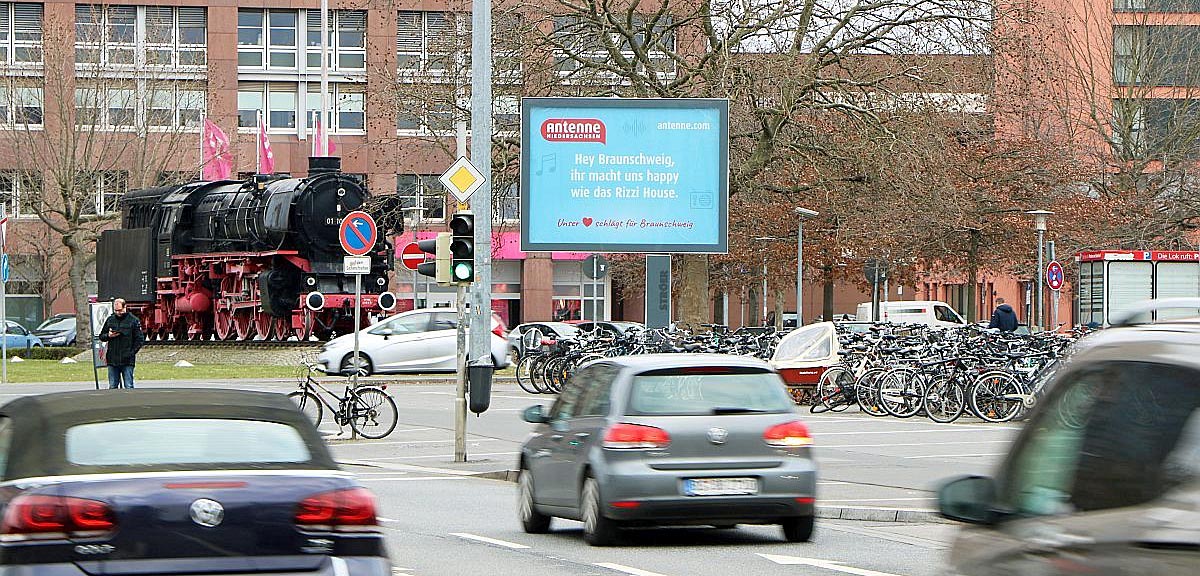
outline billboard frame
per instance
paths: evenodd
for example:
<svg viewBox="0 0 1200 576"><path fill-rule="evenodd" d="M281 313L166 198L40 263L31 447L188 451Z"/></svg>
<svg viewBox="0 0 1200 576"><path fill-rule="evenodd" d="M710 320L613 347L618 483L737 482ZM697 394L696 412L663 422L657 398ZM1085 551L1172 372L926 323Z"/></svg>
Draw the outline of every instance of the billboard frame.
<svg viewBox="0 0 1200 576"><path fill-rule="evenodd" d="M520 132L522 145L520 151L520 249L526 252L654 253L727 254L729 241L729 100L719 98L623 98L601 97L524 97L521 102ZM716 243L710 244L613 243L601 242L531 242L528 222L531 207L530 176L532 159L526 144L532 136L531 116L527 111L531 108L576 107L612 109L646 108L653 109L682 109L705 108L718 111L719 160L718 177L718 238Z"/></svg>

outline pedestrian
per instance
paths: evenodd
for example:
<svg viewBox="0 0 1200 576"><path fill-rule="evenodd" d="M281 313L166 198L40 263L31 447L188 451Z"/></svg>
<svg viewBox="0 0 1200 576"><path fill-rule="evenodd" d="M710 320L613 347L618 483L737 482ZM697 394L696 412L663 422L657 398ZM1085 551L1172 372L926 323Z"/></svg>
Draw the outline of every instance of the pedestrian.
<svg viewBox="0 0 1200 576"><path fill-rule="evenodd" d="M137 353L145 340L138 319L133 315L128 313L125 300L117 297L113 302L113 312L106 320L98 336L100 340L108 343L105 359L108 367L109 389L123 388L130 389L134 388L134 369Z"/></svg>
<svg viewBox="0 0 1200 576"><path fill-rule="evenodd" d="M1016 314L1012 307L1005 302L1004 298L996 298L997 306L991 317L988 328L996 328L1004 332L1012 332L1016 330L1018 326L1018 322Z"/></svg>

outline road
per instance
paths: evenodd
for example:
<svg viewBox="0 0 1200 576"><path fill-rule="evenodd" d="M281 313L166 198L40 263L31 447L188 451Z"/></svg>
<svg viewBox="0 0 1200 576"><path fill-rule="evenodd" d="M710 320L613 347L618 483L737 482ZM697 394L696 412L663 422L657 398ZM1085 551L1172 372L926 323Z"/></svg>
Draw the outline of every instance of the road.
<svg viewBox="0 0 1200 576"><path fill-rule="evenodd" d="M491 411L468 420L468 451L471 462L465 465L452 463L452 388L446 384L410 384L389 386L401 412L400 423L391 437L376 441L354 440L323 424L337 459L356 473L380 497L380 512L398 575L478 574L629 574L637 576L723 574L840 574L917 576L936 573L955 526L947 524L820 520L813 543L785 544L776 526L742 527L737 530L687 529L634 531L628 546L614 549L592 548L582 542L578 523L556 520L553 534L525 535L515 521L515 484L474 477L470 473L510 469L530 426L520 420L520 411L531 404L553 402L553 397L532 396L511 385L496 386ZM944 426L921 419L874 418L852 413L804 415L815 440L820 472L818 503L823 506L868 511L887 508L932 509L932 493L940 479L958 474L988 471L1006 450L1020 426L964 421ZM286 393L296 386L292 382L141 382L145 386L222 386ZM22 384L3 387L0 402L27 394L80 389L78 384Z"/></svg>

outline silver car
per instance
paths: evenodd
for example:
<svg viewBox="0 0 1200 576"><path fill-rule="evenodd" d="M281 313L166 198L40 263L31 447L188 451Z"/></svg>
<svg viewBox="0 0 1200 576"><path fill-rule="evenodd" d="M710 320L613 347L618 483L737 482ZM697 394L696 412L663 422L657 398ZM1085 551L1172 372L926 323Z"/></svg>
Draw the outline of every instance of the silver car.
<svg viewBox="0 0 1200 576"><path fill-rule="evenodd" d="M612 358L589 363L574 374L551 409L535 406L525 410L524 419L537 425L520 452L519 517L525 532L541 533L549 530L552 516L584 521L584 540L593 545L615 544L621 527L656 525L710 525L729 528L738 524L781 524L787 541L807 541L813 532L816 472L808 429L801 420L779 376L764 361L732 356L695 354L667 354Z"/></svg>
<svg viewBox="0 0 1200 576"><path fill-rule="evenodd" d="M449 307L408 311L392 316L370 326L360 332L359 373L366 375L381 373L452 371L457 370L457 312ZM323 345L318 355L318 361L322 369L329 373L343 373L352 368L354 334L348 334L336 338ZM503 332L503 326L498 317L493 313L491 345L494 366L498 369L509 366L509 344Z"/></svg>

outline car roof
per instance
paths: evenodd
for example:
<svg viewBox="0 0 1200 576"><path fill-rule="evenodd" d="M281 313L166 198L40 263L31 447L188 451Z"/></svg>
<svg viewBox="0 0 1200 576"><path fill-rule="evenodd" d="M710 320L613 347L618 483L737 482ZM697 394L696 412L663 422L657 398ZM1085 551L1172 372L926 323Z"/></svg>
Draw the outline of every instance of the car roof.
<svg viewBox="0 0 1200 576"><path fill-rule="evenodd" d="M1200 343L1200 322L1194 319L1186 321L1171 321L1125 327L1110 328L1090 334L1076 343L1071 366L1107 361L1148 362L1176 365L1200 370L1200 357L1195 352Z"/></svg>
<svg viewBox="0 0 1200 576"><path fill-rule="evenodd" d="M775 371L772 367L764 361L754 358L733 355L713 354L678 353L666 353L616 357L596 361L609 363L639 371L644 371L670 368L691 367L746 367L761 368L768 371Z"/></svg>
<svg viewBox="0 0 1200 576"><path fill-rule="evenodd" d="M312 459L309 463L290 467L298 468L337 469L337 466L316 429L288 398L280 394L239 390L191 388L155 388L130 390L90 390L55 393L18 398L0 407L0 416L11 419L13 434L7 470L1 471L5 479L63 474L75 467L66 463L64 439L68 428L81 424L127 420L168 418L200 418L254 420L287 424L298 431L309 447Z"/></svg>

